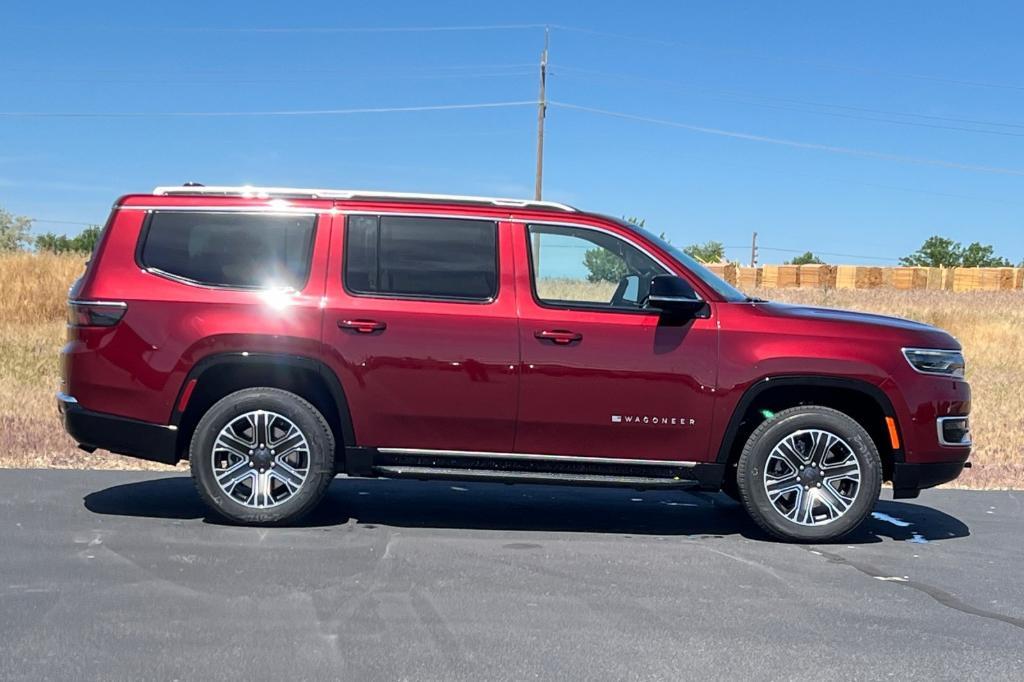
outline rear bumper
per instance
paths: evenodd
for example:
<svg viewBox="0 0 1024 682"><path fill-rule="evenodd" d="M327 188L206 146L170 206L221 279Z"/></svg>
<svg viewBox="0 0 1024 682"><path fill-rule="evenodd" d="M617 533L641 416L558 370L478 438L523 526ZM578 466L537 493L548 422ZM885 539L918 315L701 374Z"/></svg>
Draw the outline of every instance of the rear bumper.
<svg viewBox="0 0 1024 682"><path fill-rule="evenodd" d="M893 489L895 498L915 498L921 489L933 487L956 479L964 469L967 457L963 459L947 462L913 463L895 463L892 478Z"/></svg>
<svg viewBox="0 0 1024 682"><path fill-rule="evenodd" d="M84 409L73 397L58 392L57 401L66 432L84 449L104 449L118 454L172 465L178 462L176 427L150 423Z"/></svg>

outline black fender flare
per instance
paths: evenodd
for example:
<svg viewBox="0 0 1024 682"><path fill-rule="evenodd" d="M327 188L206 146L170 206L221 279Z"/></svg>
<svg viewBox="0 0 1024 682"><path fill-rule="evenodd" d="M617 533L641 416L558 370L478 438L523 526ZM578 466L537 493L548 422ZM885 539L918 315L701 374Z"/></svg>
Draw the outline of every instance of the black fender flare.
<svg viewBox="0 0 1024 682"><path fill-rule="evenodd" d="M845 377L814 375L788 375L783 375L763 377L751 384L745 391L738 402L726 427L715 462L723 465L727 464L731 452L743 418L751 404L765 391L782 386L810 386L851 390L866 394L875 401L885 416L893 418L899 432L899 420L887 395L877 386L863 380ZM893 450L893 457L896 462L904 462L901 433L901 447Z"/></svg>
<svg viewBox="0 0 1024 682"><path fill-rule="evenodd" d="M234 351L207 355L193 365L179 388L175 401L170 424L175 426L179 425L184 413L178 410L183 393L193 380L199 381L204 373L215 367L269 365L277 367L291 367L314 372L323 379L338 409L338 418L345 447L355 445L355 433L346 395L337 374L320 360L306 356L282 353Z"/></svg>

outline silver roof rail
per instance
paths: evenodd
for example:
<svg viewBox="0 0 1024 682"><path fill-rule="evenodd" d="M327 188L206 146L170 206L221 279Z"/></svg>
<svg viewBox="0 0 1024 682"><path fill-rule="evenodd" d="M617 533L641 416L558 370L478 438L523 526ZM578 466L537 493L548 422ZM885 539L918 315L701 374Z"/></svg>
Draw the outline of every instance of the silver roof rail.
<svg viewBox="0 0 1024 682"><path fill-rule="evenodd" d="M566 212L577 212L574 207L557 202L522 199L460 195L375 191L334 189L322 189L245 186L208 186L186 185L184 186L158 186L153 191L154 195L224 196L250 198L298 198L343 200L350 199L367 199L484 204L512 208L543 208L554 209Z"/></svg>

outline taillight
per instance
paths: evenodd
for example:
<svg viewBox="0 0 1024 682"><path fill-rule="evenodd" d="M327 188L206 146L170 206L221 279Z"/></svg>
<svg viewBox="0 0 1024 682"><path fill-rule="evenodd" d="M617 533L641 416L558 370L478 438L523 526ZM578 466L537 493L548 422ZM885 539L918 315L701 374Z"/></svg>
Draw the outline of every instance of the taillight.
<svg viewBox="0 0 1024 682"><path fill-rule="evenodd" d="M123 302L97 301L76 301L68 301L68 325L75 326L108 327L117 324L123 317L127 309L127 304Z"/></svg>

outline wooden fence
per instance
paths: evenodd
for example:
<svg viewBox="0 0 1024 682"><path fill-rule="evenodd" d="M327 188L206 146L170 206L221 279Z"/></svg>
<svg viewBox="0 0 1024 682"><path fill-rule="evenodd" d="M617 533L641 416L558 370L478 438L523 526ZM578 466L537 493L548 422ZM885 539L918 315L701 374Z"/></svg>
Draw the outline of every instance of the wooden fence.
<svg viewBox="0 0 1024 682"><path fill-rule="evenodd" d="M728 264L712 264L707 267L728 282L744 290L758 288L814 288L867 289L888 288L902 290L987 291L1024 290L1024 268L941 268L919 267L882 267L843 265L766 265L754 268Z"/></svg>

